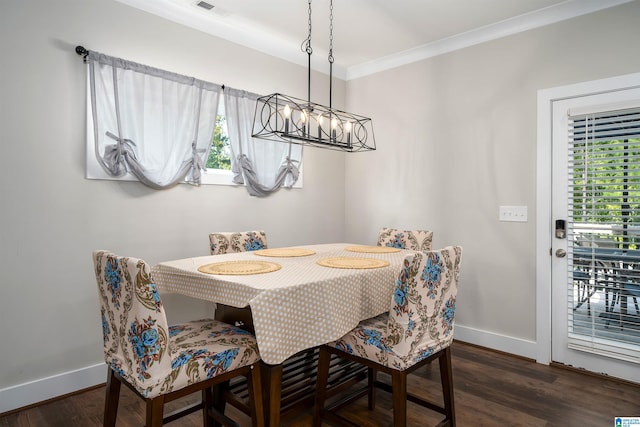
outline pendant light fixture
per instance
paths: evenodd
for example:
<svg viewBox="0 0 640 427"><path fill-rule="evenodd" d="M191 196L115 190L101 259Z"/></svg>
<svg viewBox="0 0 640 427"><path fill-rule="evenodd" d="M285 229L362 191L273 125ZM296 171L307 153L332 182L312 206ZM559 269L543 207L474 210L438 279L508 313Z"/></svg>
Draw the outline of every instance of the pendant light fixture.
<svg viewBox="0 0 640 427"><path fill-rule="evenodd" d="M308 56L308 86L307 101L278 93L276 93L258 98L254 117L253 130L253 137L273 141L285 142L351 152L375 150L375 141L371 119L366 117L332 108L332 71L334 59L333 54L333 0L330 0L330 23L329 32L330 38L328 59L329 63L329 107L311 102L311 56L313 52L311 44L312 18L311 0L308 0L308 37L302 42L302 49Z"/></svg>

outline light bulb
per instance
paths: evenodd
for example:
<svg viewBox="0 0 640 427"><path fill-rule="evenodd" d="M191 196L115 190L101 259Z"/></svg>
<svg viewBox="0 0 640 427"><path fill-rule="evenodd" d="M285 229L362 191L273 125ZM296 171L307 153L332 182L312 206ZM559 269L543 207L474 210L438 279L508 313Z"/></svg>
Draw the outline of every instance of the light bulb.
<svg viewBox="0 0 640 427"><path fill-rule="evenodd" d="M289 132L289 125L291 113L291 109L287 103L284 108L285 124L285 128L284 132L287 133Z"/></svg>

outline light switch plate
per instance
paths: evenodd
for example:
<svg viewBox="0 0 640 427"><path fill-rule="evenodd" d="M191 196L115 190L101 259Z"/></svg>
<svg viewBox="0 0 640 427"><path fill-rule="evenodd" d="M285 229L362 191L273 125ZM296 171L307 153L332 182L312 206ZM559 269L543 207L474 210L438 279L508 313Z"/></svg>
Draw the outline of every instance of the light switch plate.
<svg viewBox="0 0 640 427"><path fill-rule="evenodd" d="M499 221L518 222L528 222L528 206L499 206Z"/></svg>

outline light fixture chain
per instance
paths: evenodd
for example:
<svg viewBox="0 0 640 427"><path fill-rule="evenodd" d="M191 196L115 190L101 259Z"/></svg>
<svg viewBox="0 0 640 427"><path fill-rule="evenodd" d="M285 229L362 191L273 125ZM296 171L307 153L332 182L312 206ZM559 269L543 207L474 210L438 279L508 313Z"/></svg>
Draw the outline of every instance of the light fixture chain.
<svg viewBox="0 0 640 427"><path fill-rule="evenodd" d="M330 32L329 55L328 59L329 59L330 64L334 62L333 51L333 2L334 1L330 0L330 24L329 28Z"/></svg>
<svg viewBox="0 0 640 427"><path fill-rule="evenodd" d="M311 4L312 0L308 0L308 35L306 39L302 42L301 50L309 55L311 55L313 51L312 46L311 48L312 26L312 9Z"/></svg>

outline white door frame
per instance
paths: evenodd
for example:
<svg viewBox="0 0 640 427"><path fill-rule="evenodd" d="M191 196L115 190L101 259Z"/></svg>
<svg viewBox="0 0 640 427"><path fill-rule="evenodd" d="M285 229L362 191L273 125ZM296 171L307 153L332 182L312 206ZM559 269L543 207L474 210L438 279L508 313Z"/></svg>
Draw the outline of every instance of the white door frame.
<svg viewBox="0 0 640 427"><path fill-rule="evenodd" d="M536 359L538 363L549 364L551 360L551 281L551 269L552 227L551 206L552 184L551 176L552 152L552 103L557 100L565 99L631 88L640 88L640 72L626 75L581 83L539 90L537 102L537 119L536 216Z"/></svg>

